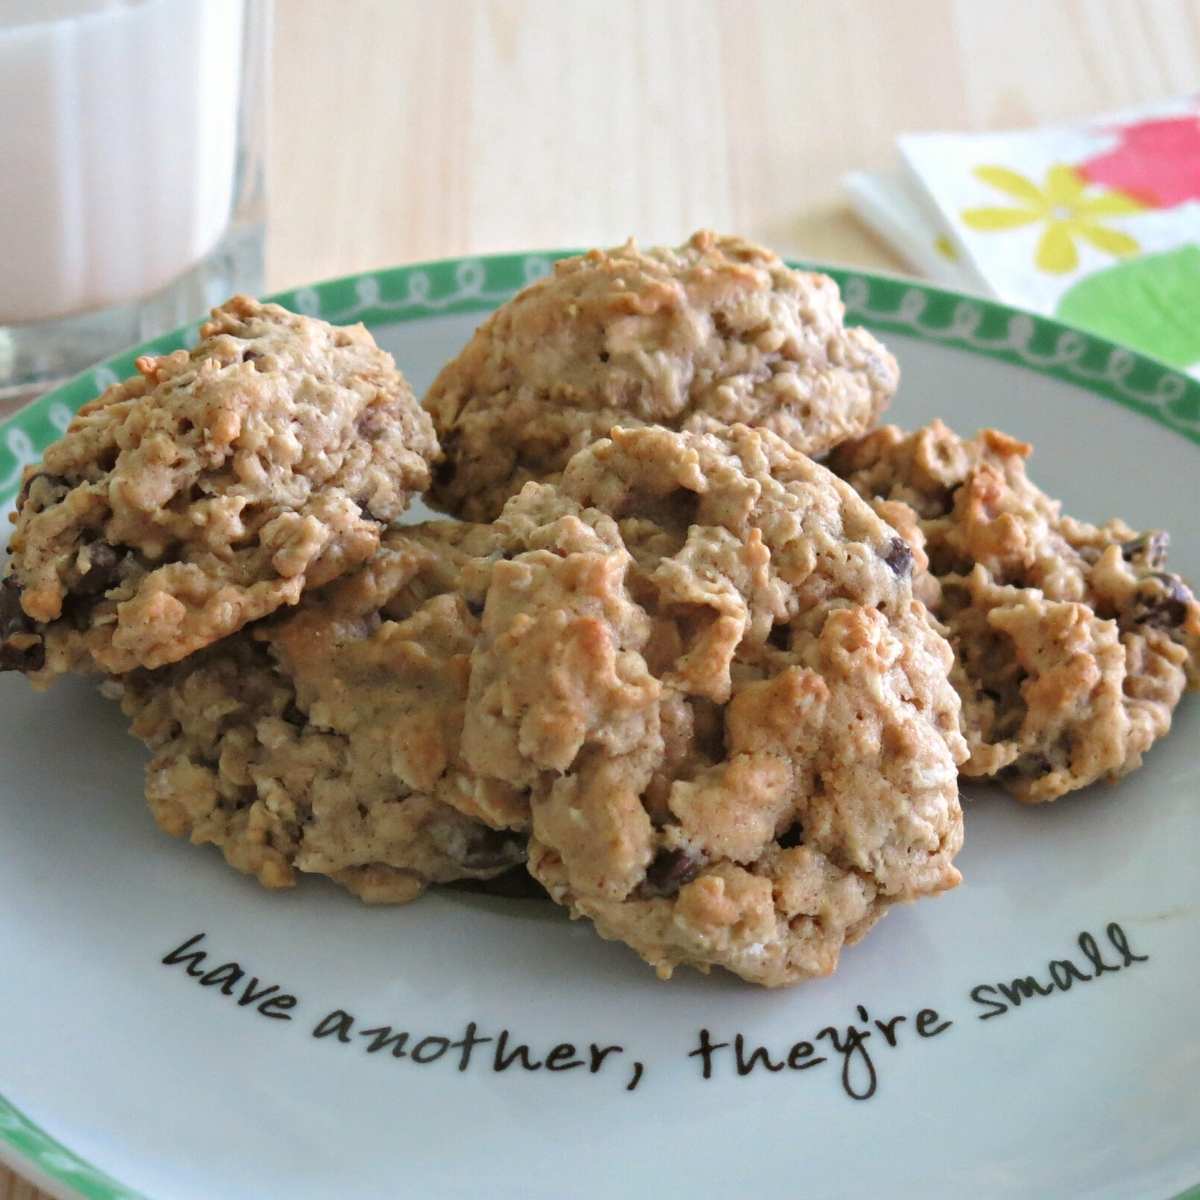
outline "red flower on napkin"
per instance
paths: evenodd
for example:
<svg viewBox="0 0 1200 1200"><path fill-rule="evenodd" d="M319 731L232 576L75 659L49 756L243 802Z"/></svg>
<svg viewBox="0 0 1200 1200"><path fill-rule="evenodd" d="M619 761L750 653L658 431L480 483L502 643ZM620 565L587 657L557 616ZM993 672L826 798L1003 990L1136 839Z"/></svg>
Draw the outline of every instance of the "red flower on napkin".
<svg viewBox="0 0 1200 1200"><path fill-rule="evenodd" d="M1171 207L1193 199L1200 200L1200 116L1193 115L1142 121L1117 129L1120 141L1116 149L1081 163L1076 169L1089 181L1115 188L1135 197L1150 207Z"/></svg>

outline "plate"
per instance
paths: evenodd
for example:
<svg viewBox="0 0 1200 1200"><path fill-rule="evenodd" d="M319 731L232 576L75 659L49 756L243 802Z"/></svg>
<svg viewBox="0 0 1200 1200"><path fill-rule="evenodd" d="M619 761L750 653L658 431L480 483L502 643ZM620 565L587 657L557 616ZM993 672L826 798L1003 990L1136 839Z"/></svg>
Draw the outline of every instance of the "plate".
<svg viewBox="0 0 1200 1200"><path fill-rule="evenodd" d="M664 985L630 952L542 903L441 891L402 909L370 909L319 878L277 895L228 870L214 849L195 849L157 833L140 796L144 753L92 685L73 679L40 696L12 675L0 679L0 1154L59 1195L166 1200L404 1196L557 1198L701 1194L1058 1196L1175 1197L1200 1181L1200 805L1200 703L1184 700L1173 733L1120 788L1102 786L1037 809L981 789L970 791L960 889L894 911L828 978L776 993L683 970ZM1153 362L1038 317L890 277L835 271L853 319L886 336L905 372L891 417L910 426L940 415L965 432L992 422L1036 445L1033 476L1077 516L1172 529L1176 569L1200 579L1200 524L1195 519L1200 453L1200 385ZM386 271L288 292L283 303L336 322L364 319L421 391L487 310L548 269L552 254L446 262ZM81 402L130 369L132 353L73 381L0 429L0 491L6 493ZM194 327L154 344L160 351L186 342Z"/></svg>

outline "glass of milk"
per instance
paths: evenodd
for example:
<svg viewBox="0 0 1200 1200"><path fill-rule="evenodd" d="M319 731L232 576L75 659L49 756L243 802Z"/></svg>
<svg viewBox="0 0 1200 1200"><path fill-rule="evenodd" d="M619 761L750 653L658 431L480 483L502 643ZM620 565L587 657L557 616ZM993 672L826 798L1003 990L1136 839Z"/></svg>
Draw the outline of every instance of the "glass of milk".
<svg viewBox="0 0 1200 1200"><path fill-rule="evenodd" d="M270 0L0 0L0 411L105 356L187 321L235 292L262 289L266 104L269 62Z"/></svg>

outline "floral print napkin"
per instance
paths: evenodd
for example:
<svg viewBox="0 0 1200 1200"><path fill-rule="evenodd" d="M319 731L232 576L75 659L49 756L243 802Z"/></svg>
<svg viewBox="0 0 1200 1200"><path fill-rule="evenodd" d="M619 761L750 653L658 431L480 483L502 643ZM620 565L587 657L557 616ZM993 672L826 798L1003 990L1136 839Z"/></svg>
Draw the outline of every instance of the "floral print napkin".
<svg viewBox="0 0 1200 1200"><path fill-rule="evenodd" d="M905 135L898 140L902 169L892 173L858 173L846 179L846 188L859 215L897 249L914 268L946 285L984 292L1135 347L1200 377L1200 97L1191 97L1070 125L1015 132Z"/></svg>

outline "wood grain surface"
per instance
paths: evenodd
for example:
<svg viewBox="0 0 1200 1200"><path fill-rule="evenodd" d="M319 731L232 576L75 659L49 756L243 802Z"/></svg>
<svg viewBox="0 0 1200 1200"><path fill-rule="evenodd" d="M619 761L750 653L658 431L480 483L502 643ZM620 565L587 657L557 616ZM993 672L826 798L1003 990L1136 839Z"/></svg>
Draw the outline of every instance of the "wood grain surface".
<svg viewBox="0 0 1200 1200"><path fill-rule="evenodd" d="M889 164L894 136L906 130L1008 128L1072 118L1192 91L1200 78L1200 0L439 0L277 0L267 282L271 289L424 258L569 245L612 244L633 233L643 242L677 241L701 225L754 236L788 254L895 270L903 267L847 210L838 183L846 170ZM0 1200L45 1200L45 1194L0 1167Z"/></svg>

